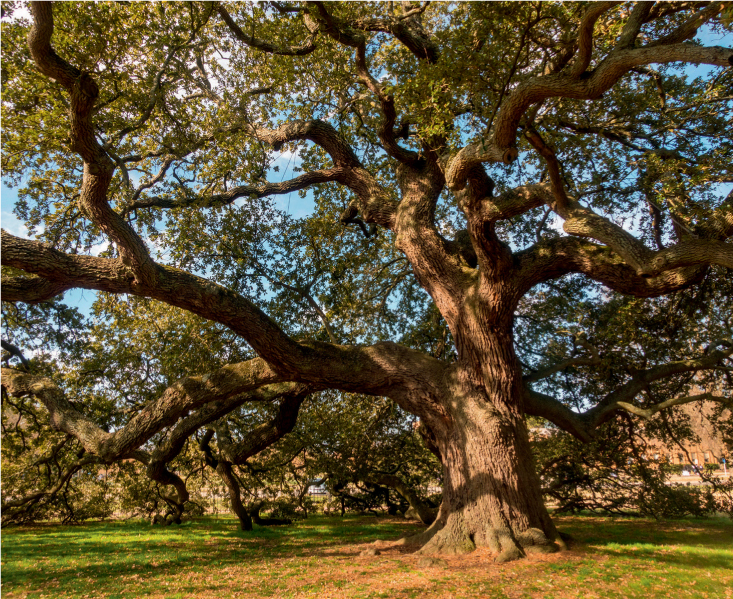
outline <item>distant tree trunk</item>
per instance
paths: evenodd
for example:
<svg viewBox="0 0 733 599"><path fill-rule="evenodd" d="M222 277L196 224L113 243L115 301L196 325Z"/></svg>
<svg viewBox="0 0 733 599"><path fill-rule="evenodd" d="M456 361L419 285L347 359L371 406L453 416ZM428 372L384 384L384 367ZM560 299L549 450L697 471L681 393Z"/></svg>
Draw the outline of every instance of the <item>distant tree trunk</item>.
<svg viewBox="0 0 733 599"><path fill-rule="evenodd" d="M375 474L369 476L369 481L381 485L392 488L400 494L409 503L410 507L417 513L419 518L424 524L429 525L433 523L436 517L435 512L426 502L422 501L415 491L400 478L398 476L385 474Z"/></svg>
<svg viewBox="0 0 733 599"><path fill-rule="evenodd" d="M265 526L288 525L292 523L292 520L287 518L262 518L259 513L264 503L261 501L254 504L250 507L249 513L254 523L261 526Z"/></svg>
<svg viewBox="0 0 733 599"><path fill-rule="evenodd" d="M241 530L246 531L252 530L252 519L242 503L240 493L240 488L232 469L230 463L224 460L219 460L217 465L216 470L226 485L228 490L232 510L239 520Z"/></svg>

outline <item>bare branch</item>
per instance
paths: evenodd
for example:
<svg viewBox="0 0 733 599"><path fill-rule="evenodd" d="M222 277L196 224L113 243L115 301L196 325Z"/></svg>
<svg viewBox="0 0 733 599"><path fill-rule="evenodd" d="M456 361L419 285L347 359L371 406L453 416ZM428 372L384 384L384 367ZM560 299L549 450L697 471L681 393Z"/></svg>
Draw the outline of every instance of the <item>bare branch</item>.
<svg viewBox="0 0 733 599"><path fill-rule="evenodd" d="M708 392L706 393L689 396L673 398L653 405L647 408L643 408L628 402L619 401L614 405L618 409L622 409L628 412L648 420L655 414L672 407L698 401L713 401L722 403L728 405L733 405L733 399L726 397L714 395L713 393Z"/></svg>
<svg viewBox="0 0 733 599"><path fill-rule="evenodd" d="M266 182L259 185L245 185L232 188L226 192L205 197L194 197L177 200L162 198L156 196L135 201L124 208L122 215L126 216L136 210L147 208L182 208L192 206L201 208L206 207L215 207L229 205L241 197L260 198L268 196L285 194L304 189L312 185L333 181L344 180L348 177L348 169L340 168L335 168L308 172L287 181L276 183ZM152 186L152 180L148 186Z"/></svg>

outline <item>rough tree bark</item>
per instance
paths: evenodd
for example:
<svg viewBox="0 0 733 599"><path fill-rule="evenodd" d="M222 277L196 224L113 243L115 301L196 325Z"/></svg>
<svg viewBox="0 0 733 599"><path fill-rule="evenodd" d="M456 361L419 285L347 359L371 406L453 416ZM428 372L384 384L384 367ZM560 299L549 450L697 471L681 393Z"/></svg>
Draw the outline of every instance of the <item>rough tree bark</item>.
<svg viewBox="0 0 733 599"><path fill-rule="evenodd" d="M456 554L469 552L478 546L487 546L499 553L498 562L518 558L528 551L553 551L553 543L561 541L544 505L522 414L516 402L517 395L506 394L516 383L517 378L498 381L496 392L488 396L485 390L470 383L464 368L457 366L453 375L452 395L447 404L448 422L430 425L443 459L443 499L438 516L432 526L415 540L425 544L420 552Z"/></svg>

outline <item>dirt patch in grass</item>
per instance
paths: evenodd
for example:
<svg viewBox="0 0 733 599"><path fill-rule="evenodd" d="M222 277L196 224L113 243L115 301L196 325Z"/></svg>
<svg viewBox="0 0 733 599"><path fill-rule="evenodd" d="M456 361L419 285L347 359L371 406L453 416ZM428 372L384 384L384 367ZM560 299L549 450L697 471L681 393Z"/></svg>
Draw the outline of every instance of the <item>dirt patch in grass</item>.
<svg viewBox="0 0 733 599"><path fill-rule="evenodd" d="M393 518L314 518L287 527L259 528L249 533L237 531L235 519L212 518L178 527L155 528L139 523L98 523L75 527L46 527L3 530L2 593L7 599L38 597L138 598L230 597L265 598L457 598L540 598L561 596L571 598L684 597L733 599L728 589L733 588L733 523L723 520L669 522L588 517L557 518L559 528L570 533L575 540L572 552L532 555L526 559L501 565L493 564L493 555L483 548L467 555L441 558L433 565L421 564L422 556L414 555L412 547L394 544L399 537L419 531L420 526ZM367 548L378 548L380 556L364 556L359 554Z"/></svg>

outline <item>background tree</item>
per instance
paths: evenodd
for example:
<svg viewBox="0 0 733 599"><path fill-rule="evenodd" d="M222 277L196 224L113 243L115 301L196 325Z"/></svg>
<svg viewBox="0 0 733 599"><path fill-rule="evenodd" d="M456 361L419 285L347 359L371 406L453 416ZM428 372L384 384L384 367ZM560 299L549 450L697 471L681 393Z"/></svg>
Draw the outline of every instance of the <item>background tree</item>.
<svg viewBox="0 0 733 599"><path fill-rule="evenodd" d="M575 404L564 392L539 383L560 370L597 366L593 343L576 332L573 353L559 364L522 365L515 347L515 314L537 301L553 307L612 304L616 294L657 299L723 276L732 265L733 205L722 184L730 180L730 49L693 42L699 30L726 32L726 3L460 4L270 4L93 5L32 3L32 24L16 19L4 32L5 173L13 181L27 180L18 210L44 241L22 239L3 231L3 264L17 269L3 279L4 300L30 302L46 300L74 287L154 299L212 321L258 357L193 374L167 387L112 433L72 405L52 380L8 369L2 382L11 396L34 395L48 408L51 422L104 462L141 456L139 447L169 426L178 441L244 403L329 389L388 397L419 419L443 466L443 502L434 524L418 539L424 552L462 553L487 544L505 561L532 551L550 551L560 539L544 506L525 425L525 415L540 416L587 442L599 426L625 412L647 415L694 398L657 396L656 391L691 373L724 369L733 349L729 331L679 360L657 355ZM398 332L434 309L455 352L428 354ZM314 189L312 216L290 224L276 214L269 196ZM176 488L182 506L186 487L166 466L179 446L172 441L149 457L149 473ZM299 152L301 174L287 180L271 177L281 151ZM717 67L697 79L672 66L681 63ZM555 331L567 330L577 311L554 313ZM296 319L272 309L282 299L302 307ZM725 401L730 390L704 395Z"/></svg>

